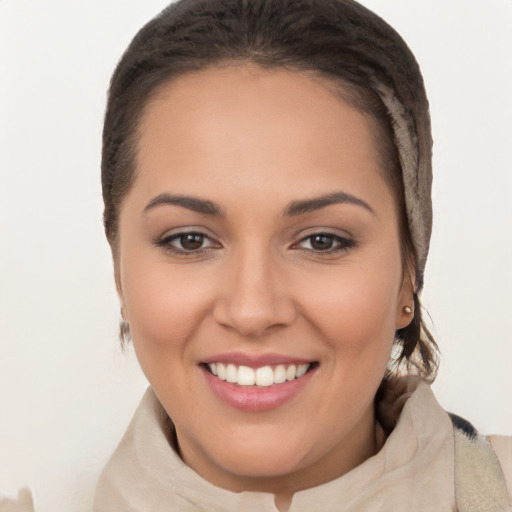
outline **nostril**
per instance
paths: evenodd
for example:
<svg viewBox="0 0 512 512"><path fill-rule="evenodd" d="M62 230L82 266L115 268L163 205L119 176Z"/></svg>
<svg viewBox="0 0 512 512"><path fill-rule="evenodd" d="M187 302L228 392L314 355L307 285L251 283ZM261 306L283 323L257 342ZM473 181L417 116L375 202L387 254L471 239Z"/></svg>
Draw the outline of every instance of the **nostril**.
<svg viewBox="0 0 512 512"><path fill-rule="evenodd" d="M293 323L296 315L296 310L292 303L285 299L273 298L265 301L258 297L249 297L236 297L219 301L215 304L213 315L216 322L224 326L235 330L245 337L251 338L260 336L269 330L279 327L284 327Z"/></svg>

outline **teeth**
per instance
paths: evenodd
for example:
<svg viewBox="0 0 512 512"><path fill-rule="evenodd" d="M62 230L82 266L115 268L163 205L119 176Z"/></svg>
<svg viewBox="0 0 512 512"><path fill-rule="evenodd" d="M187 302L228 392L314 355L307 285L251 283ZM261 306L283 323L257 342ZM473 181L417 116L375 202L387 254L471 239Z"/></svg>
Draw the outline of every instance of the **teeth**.
<svg viewBox="0 0 512 512"><path fill-rule="evenodd" d="M232 383L233 383L237 382L238 378L237 373L237 368L232 364L228 364L226 368L226 381Z"/></svg>
<svg viewBox="0 0 512 512"><path fill-rule="evenodd" d="M296 377L297 371L297 367L294 365L292 365L288 367L286 371L286 380L290 381L295 379Z"/></svg>
<svg viewBox="0 0 512 512"><path fill-rule="evenodd" d="M222 380L226 380L226 368L223 364L219 363L218 362L217 367L218 377Z"/></svg>
<svg viewBox="0 0 512 512"><path fill-rule="evenodd" d="M270 366L266 366L260 367L255 370L246 366L239 366L238 368L233 364L213 363L208 365L212 374L218 376L219 379L242 386L256 386L266 387L275 384L279 384L302 377L308 370L311 364L291 365L277 365L274 369Z"/></svg>
<svg viewBox="0 0 512 512"><path fill-rule="evenodd" d="M308 364L301 364L303 365L299 365L297 369L297 378L299 378L303 376L306 373L309 366Z"/></svg>
<svg viewBox="0 0 512 512"><path fill-rule="evenodd" d="M255 382L256 380L256 385L261 386L271 386L274 382L274 372L270 366L264 366L266 367L261 367L256 370L256 375Z"/></svg>
<svg viewBox="0 0 512 512"><path fill-rule="evenodd" d="M255 384L255 371L251 368L244 366L240 366L238 370L238 375L237 384L243 386L251 386Z"/></svg>
<svg viewBox="0 0 512 512"><path fill-rule="evenodd" d="M282 383L286 381L286 369L284 365L278 365L274 371L274 382L277 384Z"/></svg>

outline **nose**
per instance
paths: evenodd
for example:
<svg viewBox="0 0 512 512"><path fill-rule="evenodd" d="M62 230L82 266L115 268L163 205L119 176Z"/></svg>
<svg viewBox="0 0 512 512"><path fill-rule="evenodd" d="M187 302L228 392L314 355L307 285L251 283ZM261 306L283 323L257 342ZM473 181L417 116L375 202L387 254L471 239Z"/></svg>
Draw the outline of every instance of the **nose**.
<svg viewBox="0 0 512 512"><path fill-rule="evenodd" d="M263 250L246 250L243 254L235 255L229 263L229 267L222 279L221 291L214 305L213 316L217 323L234 330L244 337L255 339L276 328L291 325L296 318L297 310L293 299L283 277L283 273L270 254Z"/></svg>

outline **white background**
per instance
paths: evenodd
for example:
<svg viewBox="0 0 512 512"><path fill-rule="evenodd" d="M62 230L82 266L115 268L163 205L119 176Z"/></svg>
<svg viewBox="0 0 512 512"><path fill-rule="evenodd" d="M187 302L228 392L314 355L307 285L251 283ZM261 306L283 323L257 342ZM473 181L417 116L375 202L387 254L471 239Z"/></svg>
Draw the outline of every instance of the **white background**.
<svg viewBox="0 0 512 512"><path fill-rule="evenodd" d="M110 254L102 233L100 183L100 143L106 88L115 63L138 28L166 5L166 0L0 0L0 492L12 494L23 484L32 487L37 512L85 512L91 509L95 480L126 427L146 385L131 350L121 353L117 340L118 307L113 284ZM364 4L380 13L405 37L422 66L431 103L435 144L435 228L424 296L443 355L442 369L434 387L444 407L470 419L481 431L512 434L512 100L512 2L508 0L364 0Z"/></svg>

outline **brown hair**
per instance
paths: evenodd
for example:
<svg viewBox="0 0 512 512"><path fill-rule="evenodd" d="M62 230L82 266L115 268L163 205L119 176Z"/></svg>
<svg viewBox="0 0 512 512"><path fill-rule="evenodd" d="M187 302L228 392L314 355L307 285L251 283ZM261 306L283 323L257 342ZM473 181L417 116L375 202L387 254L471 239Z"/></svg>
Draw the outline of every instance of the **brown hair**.
<svg viewBox="0 0 512 512"><path fill-rule="evenodd" d="M402 257L404 268L417 266L417 256L408 225L404 201L404 185L392 117L373 86L376 82L392 89L400 102L411 103L416 97L426 102L422 77L414 57L401 37L378 16L352 0L181 0L170 5L140 30L125 52L112 77L103 131L102 182L105 232L116 258L120 207L136 176L136 147L138 126L146 104L159 87L178 76L213 66L241 63L252 63L264 68L279 68L315 74L337 85L343 99L377 121L376 140L385 177L396 198L399 211ZM400 349L386 376L401 371L416 371L426 378L434 379L437 368L437 345L423 323L418 297L415 293L414 317L410 325L397 331L396 342ZM125 338L129 331L125 324L121 329ZM418 277L417 291L423 283Z"/></svg>

